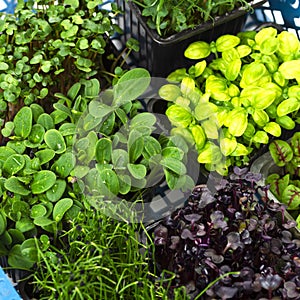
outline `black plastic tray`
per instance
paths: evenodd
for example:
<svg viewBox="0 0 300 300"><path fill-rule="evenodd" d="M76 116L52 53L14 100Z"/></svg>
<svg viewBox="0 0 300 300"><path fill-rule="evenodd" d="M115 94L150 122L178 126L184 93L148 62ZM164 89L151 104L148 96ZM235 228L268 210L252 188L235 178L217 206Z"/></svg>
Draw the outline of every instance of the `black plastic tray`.
<svg viewBox="0 0 300 300"><path fill-rule="evenodd" d="M241 31L245 23L247 16L247 11L243 9L237 9L228 14L218 18L213 22L207 22L198 26L194 29L189 29L165 38L160 37L156 32L148 27L145 19L142 15L138 6L130 0L116 0L117 4L124 13L117 18L118 24L124 33L118 37L124 48L126 43L129 38L133 38L139 41L140 45L140 51L132 54L133 65L146 68L149 70L152 76L161 77L165 77L177 68L188 67L195 63L195 61L185 58L183 54L187 46L191 43L197 40L201 40L209 42L215 40L220 36L224 34L236 34ZM260 6L267 0L254 0L249 3L253 9Z"/></svg>

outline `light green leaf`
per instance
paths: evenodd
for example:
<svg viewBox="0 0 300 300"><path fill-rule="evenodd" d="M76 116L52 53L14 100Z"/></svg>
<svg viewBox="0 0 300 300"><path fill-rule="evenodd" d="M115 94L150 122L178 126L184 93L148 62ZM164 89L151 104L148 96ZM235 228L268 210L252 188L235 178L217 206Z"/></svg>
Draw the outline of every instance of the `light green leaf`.
<svg viewBox="0 0 300 300"><path fill-rule="evenodd" d="M285 30L280 33L279 33L277 37L280 43L279 44L279 49L278 49L280 54L286 56L293 55L299 51L299 40L297 36L292 32L290 32L286 30Z"/></svg>
<svg viewBox="0 0 300 300"><path fill-rule="evenodd" d="M43 126L46 130L53 129L54 129L54 122L52 118L49 114L45 113L41 113L43 114L40 114L37 120L37 124L39 124Z"/></svg>
<svg viewBox="0 0 300 300"><path fill-rule="evenodd" d="M268 144L269 140L268 134L264 131L260 131L262 130L258 131L257 131L253 137L252 141L255 143Z"/></svg>
<svg viewBox="0 0 300 300"><path fill-rule="evenodd" d="M222 160L222 154L219 147L213 143L209 141L208 141L203 148L199 151L198 162L204 164L217 164L221 162Z"/></svg>
<svg viewBox="0 0 300 300"><path fill-rule="evenodd" d="M129 162L129 156L128 152L122 149L114 149L112 152L112 162L114 166L116 169L125 170L126 167Z"/></svg>
<svg viewBox="0 0 300 300"><path fill-rule="evenodd" d="M228 112L227 117L225 124L228 128L229 133L236 137L241 136L242 136L246 129L248 124L248 115L245 109L241 107L238 107Z"/></svg>
<svg viewBox="0 0 300 300"><path fill-rule="evenodd" d="M158 93L161 98L168 101L172 101L174 102L181 94L180 88L177 85L173 84L165 84L159 89Z"/></svg>
<svg viewBox="0 0 300 300"><path fill-rule="evenodd" d="M262 127L266 125L269 121L269 117L267 113L263 110L259 109L255 109L252 115L254 121L258 126Z"/></svg>
<svg viewBox="0 0 300 300"><path fill-rule="evenodd" d="M204 120L215 114L218 110L218 106L213 103L209 102L200 102L195 108L194 114L197 120L200 121Z"/></svg>
<svg viewBox="0 0 300 300"><path fill-rule="evenodd" d="M242 76L240 83L240 87L242 88L246 88L250 86L260 86L267 82L271 82L271 76L263 63L257 62L256 61L249 64L243 69Z"/></svg>
<svg viewBox="0 0 300 300"><path fill-rule="evenodd" d="M133 117L130 123L130 127L133 128L137 128L137 129L141 127L149 127L151 128L157 121L157 120L154 114L149 112L143 112Z"/></svg>
<svg viewBox="0 0 300 300"><path fill-rule="evenodd" d="M218 77L214 75L210 75L206 80L205 91L205 93L211 94L211 97L216 100L219 101L229 101L231 97L230 98L227 84L227 80L224 78Z"/></svg>
<svg viewBox="0 0 300 300"><path fill-rule="evenodd" d="M94 100L89 103L89 113L94 117L100 119L102 119L109 114L114 110L114 108L99 101Z"/></svg>
<svg viewBox="0 0 300 300"><path fill-rule="evenodd" d="M229 138L225 137L220 139L220 147L221 151L224 156L228 156L232 154L235 150L237 146L237 142L235 138Z"/></svg>
<svg viewBox="0 0 300 300"><path fill-rule="evenodd" d="M184 52L184 56L190 59L200 59L208 57L210 54L211 53L210 46L207 42L201 41L198 41L191 43Z"/></svg>
<svg viewBox="0 0 300 300"><path fill-rule="evenodd" d="M218 52L223 52L232 48L236 47L240 42L240 38L234 35L227 34L220 36L216 41L216 47Z"/></svg>
<svg viewBox="0 0 300 300"><path fill-rule="evenodd" d="M0 63L0 71L4 71L9 69L9 65L6 63L2 61Z"/></svg>
<svg viewBox="0 0 300 300"><path fill-rule="evenodd" d="M28 270L32 268L35 262L25 257L24 256L21 251L21 245L18 244L13 246L9 253L8 260L8 264L12 267L16 269L26 269Z"/></svg>
<svg viewBox="0 0 300 300"><path fill-rule="evenodd" d="M249 149L244 145L240 143L237 143L237 145L235 149L230 155L231 156L245 156L249 154L250 154L251 150Z"/></svg>
<svg viewBox="0 0 300 300"><path fill-rule="evenodd" d="M218 139L219 135L219 129L218 125L216 121L212 119L209 119L202 121L201 126L203 128L205 135L208 139Z"/></svg>
<svg viewBox="0 0 300 300"><path fill-rule="evenodd" d="M129 175L126 175L118 174L119 184L119 188L120 188L119 192L124 195L130 192L131 186L131 179Z"/></svg>
<svg viewBox="0 0 300 300"><path fill-rule="evenodd" d="M206 136L204 131L201 125L195 125L191 127L191 132L196 145L196 147L198 151L203 148L206 142Z"/></svg>
<svg viewBox="0 0 300 300"><path fill-rule="evenodd" d="M167 146L169 147L165 147L162 151L162 156L165 157L171 157L180 160L182 160L184 156L184 152L180 148L172 146Z"/></svg>
<svg viewBox="0 0 300 300"><path fill-rule="evenodd" d="M171 190L175 190L180 189L185 185L185 176L179 176L168 170L169 169L164 169L164 172L168 186Z"/></svg>
<svg viewBox="0 0 300 300"><path fill-rule="evenodd" d="M192 122L193 118L192 114L186 109L180 106L175 104L176 105L172 105L166 110L166 114L168 118L172 124L173 125L177 127L185 128L189 126Z"/></svg>
<svg viewBox="0 0 300 300"><path fill-rule="evenodd" d="M300 99L294 98L289 98L279 103L279 105L277 107L277 115L280 117L287 115L290 113L294 112L299 110L300 106Z"/></svg>
<svg viewBox="0 0 300 300"><path fill-rule="evenodd" d="M54 221L50 219L49 218L44 216L39 216L41 217L36 217L33 221L33 222L35 225L43 228L49 226L49 225L54 224Z"/></svg>
<svg viewBox="0 0 300 300"><path fill-rule="evenodd" d="M284 77L286 79L299 79L300 77L300 60L291 60L289 61L284 62L279 66L278 70Z"/></svg>
<svg viewBox="0 0 300 300"><path fill-rule="evenodd" d="M131 163L133 163L140 157L143 152L144 146L144 142L142 137L140 137L131 142L129 141L128 145L129 149L128 148L129 155L129 159Z"/></svg>
<svg viewBox="0 0 300 300"><path fill-rule="evenodd" d="M233 81L237 78L239 74L241 69L242 63L240 59L240 58L232 60L230 63L229 62L225 71L225 76L227 80Z"/></svg>
<svg viewBox="0 0 300 300"><path fill-rule="evenodd" d="M281 129L280 125L275 122L270 122L266 124L263 128L266 132L276 137L280 137L281 135Z"/></svg>
<svg viewBox="0 0 300 300"><path fill-rule="evenodd" d="M144 149L142 154L146 159L150 159L153 156L160 153L161 151L161 146L160 144L154 137L150 136L145 136L144 139Z"/></svg>

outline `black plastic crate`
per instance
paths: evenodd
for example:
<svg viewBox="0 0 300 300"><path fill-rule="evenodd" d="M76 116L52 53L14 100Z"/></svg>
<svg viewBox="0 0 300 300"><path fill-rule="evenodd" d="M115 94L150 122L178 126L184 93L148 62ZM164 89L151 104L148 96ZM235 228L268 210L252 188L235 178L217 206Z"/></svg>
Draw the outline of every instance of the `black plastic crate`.
<svg viewBox="0 0 300 300"><path fill-rule="evenodd" d="M20 300L18 299L26 300L30 300L30 298L25 290L25 286L27 281L26 278L30 273L28 271L11 268L8 264L8 258L5 256L0 256L0 265L3 273L1 275L5 274L8 278L2 278L2 286L1 284L2 294L0 290L0 299L11 300Z"/></svg>
<svg viewBox="0 0 300 300"><path fill-rule="evenodd" d="M178 68L188 67L195 62L184 57L183 53L189 44L197 40L203 40L209 42L215 40L220 36L224 34L236 34L241 31L246 21L247 15L247 11L243 9L237 9L227 15L217 18L214 22L208 22L198 26L194 29L189 29L166 38L162 38L153 30L148 27L146 23L146 19L142 16L139 8L131 0L116 0L117 4L124 13L117 18L117 22L125 34L119 36L118 38L123 48L128 38L134 38L140 42L140 51L133 53L131 57L133 65L146 68L149 70L152 76L161 77L165 77L171 72ZM254 0L249 3L254 8L261 6L267 0Z"/></svg>
<svg viewBox="0 0 300 300"><path fill-rule="evenodd" d="M300 37L300 5L299 1L291 0L270 0L265 2L262 6L256 9L254 14L252 14L249 22L250 26L252 24L256 25L260 23L270 22L275 23L282 26L284 30L287 30L296 34L299 39Z"/></svg>

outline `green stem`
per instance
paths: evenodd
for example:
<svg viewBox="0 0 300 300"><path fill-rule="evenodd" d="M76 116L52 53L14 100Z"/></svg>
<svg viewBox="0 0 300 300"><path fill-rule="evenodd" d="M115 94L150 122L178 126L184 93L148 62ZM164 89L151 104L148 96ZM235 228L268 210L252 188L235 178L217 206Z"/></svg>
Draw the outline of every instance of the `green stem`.
<svg viewBox="0 0 300 300"><path fill-rule="evenodd" d="M194 300L195 300L199 299L202 295L216 283L226 277L230 275L238 275L241 273L238 271L231 271L233 272L228 272L220 276L213 281L207 285L207 287L200 292Z"/></svg>
<svg viewBox="0 0 300 300"><path fill-rule="evenodd" d="M160 24L161 24L160 19L160 12L162 9L163 3L164 5L164 0L160 0L158 5L157 7L157 11L156 26L157 31L159 35L161 35Z"/></svg>

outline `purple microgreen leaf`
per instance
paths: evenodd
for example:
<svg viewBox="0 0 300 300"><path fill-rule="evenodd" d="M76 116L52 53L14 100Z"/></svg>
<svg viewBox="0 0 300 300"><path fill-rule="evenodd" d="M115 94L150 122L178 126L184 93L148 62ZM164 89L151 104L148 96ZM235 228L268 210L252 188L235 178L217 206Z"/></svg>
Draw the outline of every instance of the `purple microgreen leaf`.
<svg viewBox="0 0 300 300"><path fill-rule="evenodd" d="M295 265L299 270L300 267L300 257L298 256L294 256L293 259L293 261ZM298 282L299 288L300 286L300 279L299 277Z"/></svg>
<svg viewBox="0 0 300 300"><path fill-rule="evenodd" d="M180 237L178 236L171 236L171 245L169 247L170 249L175 250L178 246L180 242Z"/></svg>
<svg viewBox="0 0 300 300"><path fill-rule="evenodd" d="M210 249L212 248L208 249L204 252L204 256L211 258L212 261L217 264L221 263L225 260L224 259L223 255L219 254L216 253L215 249Z"/></svg>
<svg viewBox="0 0 300 300"><path fill-rule="evenodd" d="M223 228L223 229L227 227L227 223L228 222L224 221L224 216L223 212L216 210L218 211L215 211L210 214L210 218L213 225L213 228L217 229L218 228Z"/></svg>
<svg viewBox="0 0 300 300"><path fill-rule="evenodd" d="M209 204L215 202L216 200L213 194L209 191L204 191L201 195L199 201L199 205L198 205L200 209L204 208Z"/></svg>
<svg viewBox="0 0 300 300"><path fill-rule="evenodd" d="M198 221L201 217L199 214L191 214L187 215L184 215L184 217L186 220L192 222L190 223L194 223Z"/></svg>
<svg viewBox="0 0 300 300"><path fill-rule="evenodd" d="M234 174L240 177L240 178L248 172L248 168L247 167L243 168L240 168L236 166L234 166L233 170Z"/></svg>
<svg viewBox="0 0 300 300"><path fill-rule="evenodd" d="M244 180L251 182L252 184L261 180L262 178L262 174L258 173L257 174L249 172L249 173L246 174L244 178L246 179Z"/></svg>
<svg viewBox="0 0 300 300"><path fill-rule="evenodd" d="M271 240L271 246L270 244L271 250L272 252L280 256L282 248L282 244L280 240L275 238Z"/></svg>
<svg viewBox="0 0 300 300"><path fill-rule="evenodd" d="M240 236L238 232L229 232L231 233L227 234L227 244L223 252L224 253L230 248L234 250L235 250L239 247L243 248L244 244L240 241Z"/></svg>
<svg viewBox="0 0 300 300"><path fill-rule="evenodd" d="M286 222L281 225L286 229L290 229L293 228L297 226L297 222L294 220L287 220Z"/></svg>
<svg viewBox="0 0 300 300"><path fill-rule="evenodd" d="M292 243L292 233L290 231L284 230L281 232L282 238L282 242L285 243Z"/></svg>
<svg viewBox="0 0 300 300"><path fill-rule="evenodd" d="M251 231L253 231L257 228L258 224L258 220L256 218L252 217L249 219L248 228L248 230Z"/></svg>
<svg viewBox="0 0 300 300"><path fill-rule="evenodd" d="M300 295L299 288L294 282L290 281L284 283L284 287L287 292L287 295L289 299L298 299Z"/></svg>
<svg viewBox="0 0 300 300"><path fill-rule="evenodd" d="M155 228L154 233L154 241L155 245L166 245L168 236L168 230L165 226L161 225L159 225L159 226Z"/></svg>
<svg viewBox="0 0 300 300"><path fill-rule="evenodd" d="M205 236L206 234L205 225L203 224L198 224L196 235L199 236Z"/></svg>
<svg viewBox="0 0 300 300"><path fill-rule="evenodd" d="M260 277L260 281L262 288L267 289L265 290L271 291L276 290L280 285L282 281L282 278L277 274L267 274L266 276L262 276Z"/></svg>
<svg viewBox="0 0 300 300"><path fill-rule="evenodd" d="M189 229L185 228L185 230L184 228L181 234L181 238L184 239L188 239L193 240L195 239L193 235Z"/></svg>
<svg viewBox="0 0 300 300"><path fill-rule="evenodd" d="M222 299L234 299L235 296L238 291L238 288L236 287L221 286L216 290L216 294Z"/></svg>

